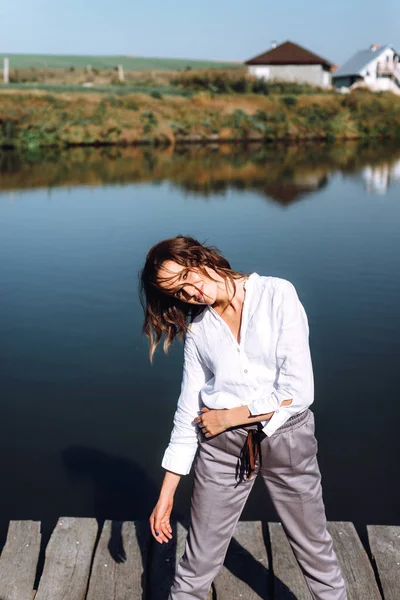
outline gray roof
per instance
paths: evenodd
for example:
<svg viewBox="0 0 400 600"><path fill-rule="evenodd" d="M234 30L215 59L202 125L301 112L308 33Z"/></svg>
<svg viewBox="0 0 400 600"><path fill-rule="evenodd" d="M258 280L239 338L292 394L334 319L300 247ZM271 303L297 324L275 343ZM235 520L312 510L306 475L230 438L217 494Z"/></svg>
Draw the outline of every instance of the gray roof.
<svg viewBox="0 0 400 600"><path fill-rule="evenodd" d="M368 49L359 51L355 54L347 61L333 74L333 78L360 75L362 70L372 61L384 53L387 49L393 46L387 45L375 50Z"/></svg>

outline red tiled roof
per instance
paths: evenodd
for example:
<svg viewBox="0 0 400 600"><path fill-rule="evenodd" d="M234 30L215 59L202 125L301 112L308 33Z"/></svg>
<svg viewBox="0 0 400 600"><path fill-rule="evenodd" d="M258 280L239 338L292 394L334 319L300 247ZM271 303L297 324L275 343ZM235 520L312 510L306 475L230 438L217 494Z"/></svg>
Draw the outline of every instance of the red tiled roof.
<svg viewBox="0 0 400 600"><path fill-rule="evenodd" d="M332 67L332 63L293 42L287 41L272 49L245 62L246 65L307 65L314 64L323 65L328 68Z"/></svg>

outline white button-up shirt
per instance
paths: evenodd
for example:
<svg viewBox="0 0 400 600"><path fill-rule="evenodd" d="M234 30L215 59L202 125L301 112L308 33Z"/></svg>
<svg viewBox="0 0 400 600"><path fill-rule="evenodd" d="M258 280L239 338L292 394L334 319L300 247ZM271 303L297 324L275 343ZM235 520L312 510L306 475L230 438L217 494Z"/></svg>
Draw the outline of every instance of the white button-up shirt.
<svg viewBox="0 0 400 600"><path fill-rule="evenodd" d="M197 448L197 426L192 422L203 406L213 409L226 409L247 405L252 416L275 412L268 421L263 421L263 431L269 437L291 417L302 412L312 404L314 391L312 366L308 338L309 332L306 314L293 285L288 281L273 277L266 277L253 273L247 279L240 333L240 343L235 339L228 325L210 305L193 320L185 337L183 378L170 441L161 465L166 469L182 475L189 473ZM284 399L293 399L289 406L280 407Z"/></svg>

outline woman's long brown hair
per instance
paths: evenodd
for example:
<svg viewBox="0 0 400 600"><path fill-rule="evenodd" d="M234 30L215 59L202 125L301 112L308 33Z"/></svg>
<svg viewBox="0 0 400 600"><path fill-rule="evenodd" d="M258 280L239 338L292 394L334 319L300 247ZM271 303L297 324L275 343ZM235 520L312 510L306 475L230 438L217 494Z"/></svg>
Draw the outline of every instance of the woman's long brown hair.
<svg viewBox="0 0 400 600"><path fill-rule="evenodd" d="M204 245L193 238L179 235L159 242L150 249L146 257L145 264L140 273L140 299L145 315L143 327L143 332L149 339L150 362L163 334L165 334L163 346L165 354L176 337L182 339L191 321L207 307L203 305L195 305L183 302L168 294L158 285L158 274L161 267L166 261L172 261L189 269L195 267L208 277L213 278L203 267L208 267L212 269L227 282L231 282L233 287L233 297L236 291L235 279L241 278L245 274L232 270L228 262L216 247Z"/></svg>

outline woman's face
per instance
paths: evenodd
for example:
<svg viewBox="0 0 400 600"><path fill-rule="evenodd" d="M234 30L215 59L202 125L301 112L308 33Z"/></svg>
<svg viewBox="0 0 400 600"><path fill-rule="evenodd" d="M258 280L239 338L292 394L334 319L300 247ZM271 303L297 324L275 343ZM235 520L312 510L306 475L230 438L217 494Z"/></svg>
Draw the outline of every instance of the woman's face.
<svg viewBox="0 0 400 600"><path fill-rule="evenodd" d="M184 267L173 261L168 260L164 262L158 273L159 281L159 285L165 292L181 301L192 304L201 305L211 305L216 302L219 290L218 281L214 281L205 275L195 267L190 268ZM213 278L223 281L213 270L204 267L205 270L210 272Z"/></svg>

